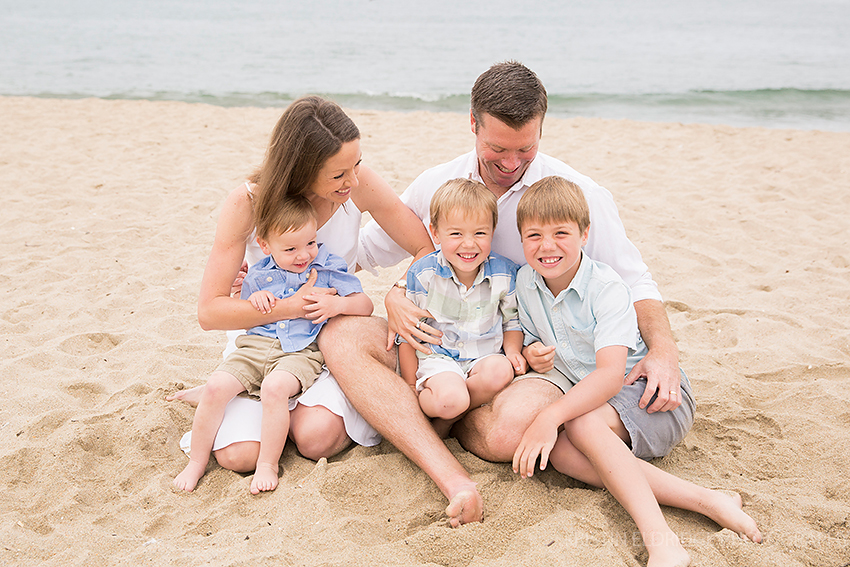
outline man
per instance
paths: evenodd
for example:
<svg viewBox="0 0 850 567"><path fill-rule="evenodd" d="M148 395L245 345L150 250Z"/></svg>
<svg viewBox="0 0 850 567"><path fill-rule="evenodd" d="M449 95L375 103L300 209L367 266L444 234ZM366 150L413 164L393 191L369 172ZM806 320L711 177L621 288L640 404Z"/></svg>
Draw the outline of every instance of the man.
<svg viewBox="0 0 850 567"><path fill-rule="evenodd" d="M482 181L499 200L499 221L494 236L492 250L521 264L525 263L516 222L516 205L525 190L537 180L554 174L563 177L582 187L591 209L591 227L585 254L612 266L631 287L641 334L650 352L627 376L626 384L645 377L647 387L639 405L651 411L668 411L680 405L678 353L659 292L636 248L629 242L610 193L562 162L537 152L547 105L546 91L536 74L518 62L497 63L479 77L472 89L470 121L476 139L474 151L422 173L400 197L427 225L431 195L448 179L463 177ZM342 334L359 340L357 355L325 352L326 361L349 399L367 421L431 477L450 501L447 513L453 526L481 519L482 501L471 479L437 437L418 408L412 392L392 370L395 359L388 340L386 350L377 343L375 320L340 318L330 323L319 343L329 344ZM463 446L480 457L492 461L510 461L524 431L540 410L562 395L560 387L539 377L518 378L487 405L472 411L452 430ZM387 294L388 338L397 334L424 352L428 350L416 341L439 343L438 332L418 320L428 315L405 299L403 289L394 289ZM394 265L407 256L373 221L361 231L361 253L358 263L365 268Z"/></svg>

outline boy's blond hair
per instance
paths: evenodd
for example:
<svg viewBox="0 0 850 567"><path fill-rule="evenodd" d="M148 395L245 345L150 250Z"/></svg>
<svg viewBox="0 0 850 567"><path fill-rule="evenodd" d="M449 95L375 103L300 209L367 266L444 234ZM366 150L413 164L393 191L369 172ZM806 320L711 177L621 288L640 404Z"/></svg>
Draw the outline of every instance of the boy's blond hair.
<svg viewBox="0 0 850 567"><path fill-rule="evenodd" d="M583 192L579 186L561 177L551 176L542 179L533 184L524 194L518 203L516 217L518 230L522 233L522 228L525 223L534 220L546 224L572 221L578 225L579 230L583 233L590 224L590 217L589 208Z"/></svg>
<svg viewBox="0 0 850 567"><path fill-rule="evenodd" d="M495 228L498 220L498 204L495 196L483 183L469 179L459 178L447 181L434 193L430 205L430 223L436 229L439 224L440 219L446 219L449 212L460 211L465 215L476 214L482 214L492 216L492 227Z"/></svg>
<svg viewBox="0 0 850 567"><path fill-rule="evenodd" d="M292 196L283 200L274 212L259 221L256 228L258 238L267 239L270 234L280 234L301 229L311 220L317 221L316 210L306 197L298 196Z"/></svg>

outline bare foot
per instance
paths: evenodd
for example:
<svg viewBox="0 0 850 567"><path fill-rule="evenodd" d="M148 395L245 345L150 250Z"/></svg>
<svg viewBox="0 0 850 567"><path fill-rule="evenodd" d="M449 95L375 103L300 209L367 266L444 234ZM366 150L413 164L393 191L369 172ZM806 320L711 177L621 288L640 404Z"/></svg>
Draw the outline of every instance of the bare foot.
<svg viewBox="0 0 850 567"><path fill-rule="evenodd" d="M204 388L204 386L202 385L186 390L180 390L165 397L166 401L181 401L186 403L193 407L197 407Z"/></svg>
<svg viewBox="0 0 850 567"><path fill-rule="evenodd" d="M202 463L190 460L189 463L179 475L174 479L173 483L176 488L183 491L192 492L197 485L198 481L204 474L206 467L206 463Z"/></svg>
<svg viewBox="0 0 850 567"><path fill-rule="evenodd" d="M256 495L263 491L272 491L276 489L278 485L278 474L279 470L278 466L265 463L258 463L250 488L251 493Z"/></svg>
<svg viewBox="0 0 850 567"><path fill-rule="evenodd" d="M722 527L732 530L742 538L757 543L762 543L762 535L754 519L742 510L742 499L738 493L725 493L718 490L712 490L712 499L704 504L706 509L703 513Z"/></svg>
<svg viewBox="0 0 850 567"><path fill-rule="evenodd" d="M446 509L446 513L449 518L450 525L454 528L466 523L483 521L483 501L473 483L461 489L452 496Z"/></svg>
<svg viewBox="0 0 850 567"><path fill-rule="evenodd" d="M655 532L644 538L649 554L649 558L647 563L647 567L688 567L691 563L690 557L686 550L682 547L678 538L673 532L663 533Z"/></svg>

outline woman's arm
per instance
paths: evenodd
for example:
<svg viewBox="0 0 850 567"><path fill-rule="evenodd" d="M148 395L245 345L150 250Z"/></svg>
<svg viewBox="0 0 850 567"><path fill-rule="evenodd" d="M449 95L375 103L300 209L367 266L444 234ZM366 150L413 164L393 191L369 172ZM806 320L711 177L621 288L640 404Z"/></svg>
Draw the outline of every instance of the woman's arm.
<svg viewBox="0 0 850 567"><path fill-rule="evenodd" d="M198 302L198 317L201 327L206 330L222 330L241 329L304 316L303 306L307 304L300 295L283 300L277 300L270 313L261 313L248 302L231 296L231 288L243 262L247 241L253 231L252 206L247 189L244 184L229 194L222 208L216 230L215 240L202 279Z"/></svg>
<svg viewBox="0 0 850 567"><path fill-rule="evenodd" d="M388 184L372 170L362 165L359 176L360 185L355 203L361 211L368 211L385 232L399 245L413 256L412 263L434 250L433 244L421 220L399 198ZM393 288L385 296L388 325L387 349L391 350L397 333L414 348L426 354L430 352L420 341L439 345L441 333L427 324L419 324L420 320L430 316L428 312L418 308L406 298L402 290Z"/></svg>

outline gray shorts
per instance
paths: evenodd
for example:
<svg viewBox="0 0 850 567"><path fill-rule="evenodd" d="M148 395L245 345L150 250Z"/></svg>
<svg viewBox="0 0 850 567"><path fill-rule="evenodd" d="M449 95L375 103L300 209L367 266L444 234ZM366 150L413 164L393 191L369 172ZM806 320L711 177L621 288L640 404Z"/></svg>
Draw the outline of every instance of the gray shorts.
<svg viewBox="0 0 850 567"><path fill-rule="evenodd" d="M646 409L641 409L638 404L646 388L646 379L642 378L630 385L624 385L618 394L611 398L608 402L617 412L630 437L632 454L642 459L647 460L667 455L673 447L683 439L693 425L695 413L695 402L689 380L680 368L682 403L674 411L647 413ZM553 384L566 393L573 385L568 378L554 368L550 373L542 374L531 372L516 379L540 378ZM656 400L655 394L647 407Z"/></svg>

